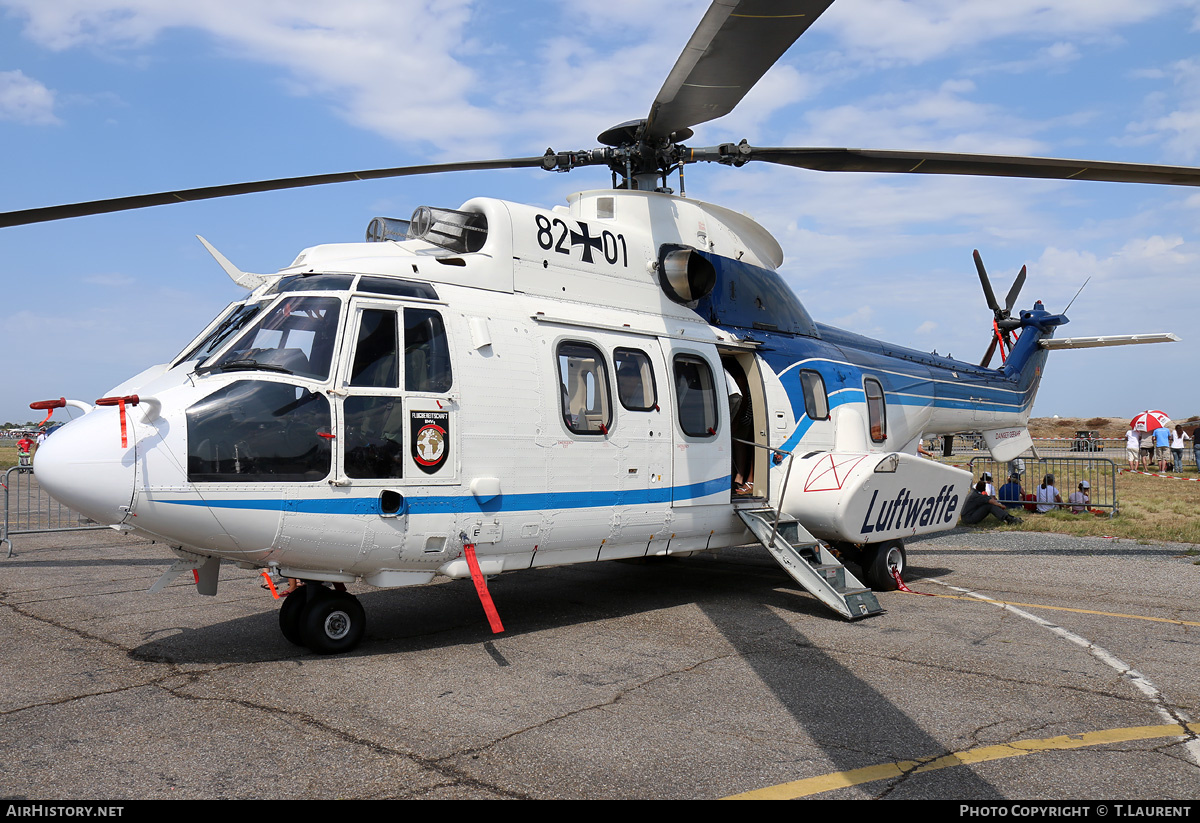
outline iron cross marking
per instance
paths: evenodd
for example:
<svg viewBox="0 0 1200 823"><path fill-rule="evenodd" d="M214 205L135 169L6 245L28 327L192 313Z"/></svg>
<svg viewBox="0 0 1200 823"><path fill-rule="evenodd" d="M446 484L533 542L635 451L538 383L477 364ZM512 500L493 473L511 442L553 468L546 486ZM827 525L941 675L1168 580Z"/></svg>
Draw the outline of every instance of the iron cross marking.
<svg viewBox="0 0 1200 823"><path fill-rule="evenodd" d="M582 261L588 263L593 263L592 248L602 252L602 246L603 242L602 237L591 237L589 231L587 224L583 222L578 223L582 233L572 230L570 233L572 247L582 244Z"/></svg>

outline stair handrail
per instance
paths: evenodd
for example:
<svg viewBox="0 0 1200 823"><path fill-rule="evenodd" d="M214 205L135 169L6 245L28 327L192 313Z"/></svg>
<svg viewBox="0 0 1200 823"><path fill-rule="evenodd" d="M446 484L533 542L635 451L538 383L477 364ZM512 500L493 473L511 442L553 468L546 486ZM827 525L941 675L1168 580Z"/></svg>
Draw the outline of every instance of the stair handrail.
<svg viewBox="0 0 1200 823"><path fill-rule="evenodd" d="M732 442L740 443L771 452L776 461L776 465L783 460L779 455L787 455L788 463L785 473L785 478L779 492L779 498L776 510L770 538L767 547L772 549L781 516L782 504L785 498L786 490L790 478L790 474L794 460L794 455L792 451L768 446L738 438L731 438Z"/></svg>

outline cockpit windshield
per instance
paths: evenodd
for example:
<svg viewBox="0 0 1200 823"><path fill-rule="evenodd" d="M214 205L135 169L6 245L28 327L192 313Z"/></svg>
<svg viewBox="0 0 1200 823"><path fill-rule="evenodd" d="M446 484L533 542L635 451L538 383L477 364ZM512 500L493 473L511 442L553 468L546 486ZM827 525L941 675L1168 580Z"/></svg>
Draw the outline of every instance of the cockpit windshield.
<svg viewBox="0 0 1200 823"><path fill-rule="evenodd" d="M206 359L216 351L231 337L239 332L258 314L264 303L231 304L222 314L220 321L210 331L191 346L185 353L175 360L179 363Z"/></svg>
<svg viewBox="0 0 1200 823"><path fill-rule="evenodd" d="M198 370L206 372L225 372L241 370L257 370L277 372L320 380L328 378L337 335L342 301L336 297L296 296L284 298L271 309L223 355L213 363L206 364Z"/></svg>

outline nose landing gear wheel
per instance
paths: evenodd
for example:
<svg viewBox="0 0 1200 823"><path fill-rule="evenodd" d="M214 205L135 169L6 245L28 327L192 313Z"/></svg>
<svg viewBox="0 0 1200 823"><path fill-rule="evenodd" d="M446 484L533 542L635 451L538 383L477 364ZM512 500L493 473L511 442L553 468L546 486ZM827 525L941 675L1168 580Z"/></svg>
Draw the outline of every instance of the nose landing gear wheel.
<svg viewBox="0 0 1200 823"><path fill-rule="evenodd" d="M906 553L902 543L898 539L863 547L862 566L866 583L875 591L893 591L898 588L890 567L895 566L902 576L906 566Z"/></svg>
<svg viewBox="0 0 1200 823"><path fill-rule="evenodd" d="M299 630L304 643L316 654L337 654L351 651L361 642L365 629L365 613L357 598L345 592L329 591L305 605L299 620Z"/></svg>

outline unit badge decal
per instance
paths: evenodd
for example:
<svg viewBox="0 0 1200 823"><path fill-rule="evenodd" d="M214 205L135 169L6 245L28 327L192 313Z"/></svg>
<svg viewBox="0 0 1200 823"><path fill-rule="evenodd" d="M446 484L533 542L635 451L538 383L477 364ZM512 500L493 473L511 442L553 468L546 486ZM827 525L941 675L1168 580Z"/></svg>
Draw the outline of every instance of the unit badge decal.
<svg viewBox="0 0 1200 823"><path fill-rule="evenodd" d="M437 472L445 463L449 453L449 432L450 424L448 412L419 411L410 411L411 448L412 456L418 467L423 471L430 474Z"/></svg>

